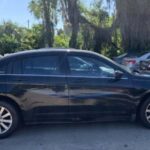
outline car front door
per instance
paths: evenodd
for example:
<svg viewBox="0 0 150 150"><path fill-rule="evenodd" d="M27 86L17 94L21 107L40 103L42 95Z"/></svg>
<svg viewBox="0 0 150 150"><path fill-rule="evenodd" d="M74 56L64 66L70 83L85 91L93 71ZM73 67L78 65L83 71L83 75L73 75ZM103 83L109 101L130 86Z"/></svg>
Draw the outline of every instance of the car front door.
<svg viewBox="0 0 150 150"><path fill-rule="evenodd" d="M30 118L36 122L43 121L49 122L50 121L56 121L62 119L67 119L68 110L68 91L66 83L66 78L64 69L63 64L64 66L64 53L45 53L47 54L39 53L41 54L36 53L38 54L28 55L21 58L16 58L13 63L10 64L15 65L10 68L13 68L12 73L8 75L8 83L12 83L8 90L12 97L16 97L17 100L18 98L18 103L22 104L22 109L27 112L30 112L28 117L26 118Z"/></svg>
<svg viewBox="0 0 150 150"><path fill-rule="evenodd" d="M106 120L104 119L114 116L120 116L125 115L123 116L129 115L134 108L134 105L133 100L131 96L132 84L128 78L128 75L124 73L124 74L119 80L114 77L116 69L115 67L111 66L110 61L108 64L107 61L100 58L94 55L85 54L79 53L71 53L67 55L68 64L68 68L69 70L67 79L68 81L69 94L69 98L70 112L72 113L73 117L87 119L95 118L102 119Z"/></svg>

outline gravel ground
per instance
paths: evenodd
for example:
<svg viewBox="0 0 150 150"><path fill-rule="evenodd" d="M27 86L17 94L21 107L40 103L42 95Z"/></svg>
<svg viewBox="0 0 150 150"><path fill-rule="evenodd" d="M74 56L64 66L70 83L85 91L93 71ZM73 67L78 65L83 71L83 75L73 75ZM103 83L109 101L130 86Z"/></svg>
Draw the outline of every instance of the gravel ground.
<svg viewBox="0 0 150 150"><path fill-rule="evenodd" d="M0 150L150 150L150 130L145 128L140 125L136 123L92 123L88 124L72 124L50 125L27 126L25 126L19 130L9 138L0 141Z"/></svg>

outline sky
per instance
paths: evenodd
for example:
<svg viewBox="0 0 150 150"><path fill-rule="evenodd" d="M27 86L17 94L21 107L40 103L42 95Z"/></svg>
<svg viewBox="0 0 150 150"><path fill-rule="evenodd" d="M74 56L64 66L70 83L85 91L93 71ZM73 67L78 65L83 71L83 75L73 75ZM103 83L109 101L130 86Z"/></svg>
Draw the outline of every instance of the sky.
<svg viewBox="0 0 150 150"><path fill-rule="evenodd" d="M38 23L38 19L37 21L34 16L30 13L28 8L28 4L30 0L0 0L0 23L4 21L10 20L22 26L28 27L28 19L30 23L30 25Z"/></svg>
<svg viewBox="0 0 150 150"><path fill-rule="evenodd" d="M34 24L38 23L39 21L30 13L28 7L28 3L32 0L0 0L0 23L2 23L4 21L10 20L18 24L18 25L28 27L28 21L30 26L30 27ZM90 5L93 0L80 0L88 6L90 6ZM61 26L61 22L59 26L58 24L58 28L62 27Z"/></svg>

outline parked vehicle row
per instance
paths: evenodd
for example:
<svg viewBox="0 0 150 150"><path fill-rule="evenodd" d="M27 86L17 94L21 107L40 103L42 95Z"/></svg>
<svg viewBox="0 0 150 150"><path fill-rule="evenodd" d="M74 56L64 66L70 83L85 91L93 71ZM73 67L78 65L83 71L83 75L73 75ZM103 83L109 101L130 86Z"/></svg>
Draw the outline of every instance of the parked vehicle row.
<svg viewBox="0 0 150 150"><path fill-rule="evenodd" d="M142 54L130 53L126 53L124 54L114 58L114 62L115 60L116 62L125 66L128 68L129 68L133 71L144 71L142 70L147 71L145 70L149 71L150 69L150 52L149 52Z"/></svg>
<svg viewBox="0 0 150 150"><path fill-rule="evenodd" d="M145 127L150 127L150 77L145 75L138 74L134 74L129 70L124 69L124 68L111 60L101 55L89 51L62 49L41 49L15 53L16 54L7 55L0 59L0 138L4 138L13 133L21 122L28 124L59 122L105 121L128 120L134 120L137 116Z"/></svg>

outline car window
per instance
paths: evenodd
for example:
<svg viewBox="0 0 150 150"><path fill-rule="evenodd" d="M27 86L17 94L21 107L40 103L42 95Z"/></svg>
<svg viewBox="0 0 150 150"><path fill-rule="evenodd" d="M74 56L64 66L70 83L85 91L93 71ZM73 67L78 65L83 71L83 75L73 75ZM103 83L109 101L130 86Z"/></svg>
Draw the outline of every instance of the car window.
<svg viewBox="0 0 150 150"><path fill-rule="evenodd" d="M70 74L73 75L89 76L93 76L106 77L113 77L114 75L114 69L106 64L97 59L89 57L79 56L68 56L68 61L70 70Z"/></svg>
<svg viewBox="0 0 150 150"><path fill-rule="evenodd" d="M43 56L39 57L27 58L23 60L23 74L29 74L44 75L57 75L61 73L59 65L59 57L57 56Z"/></svg>

